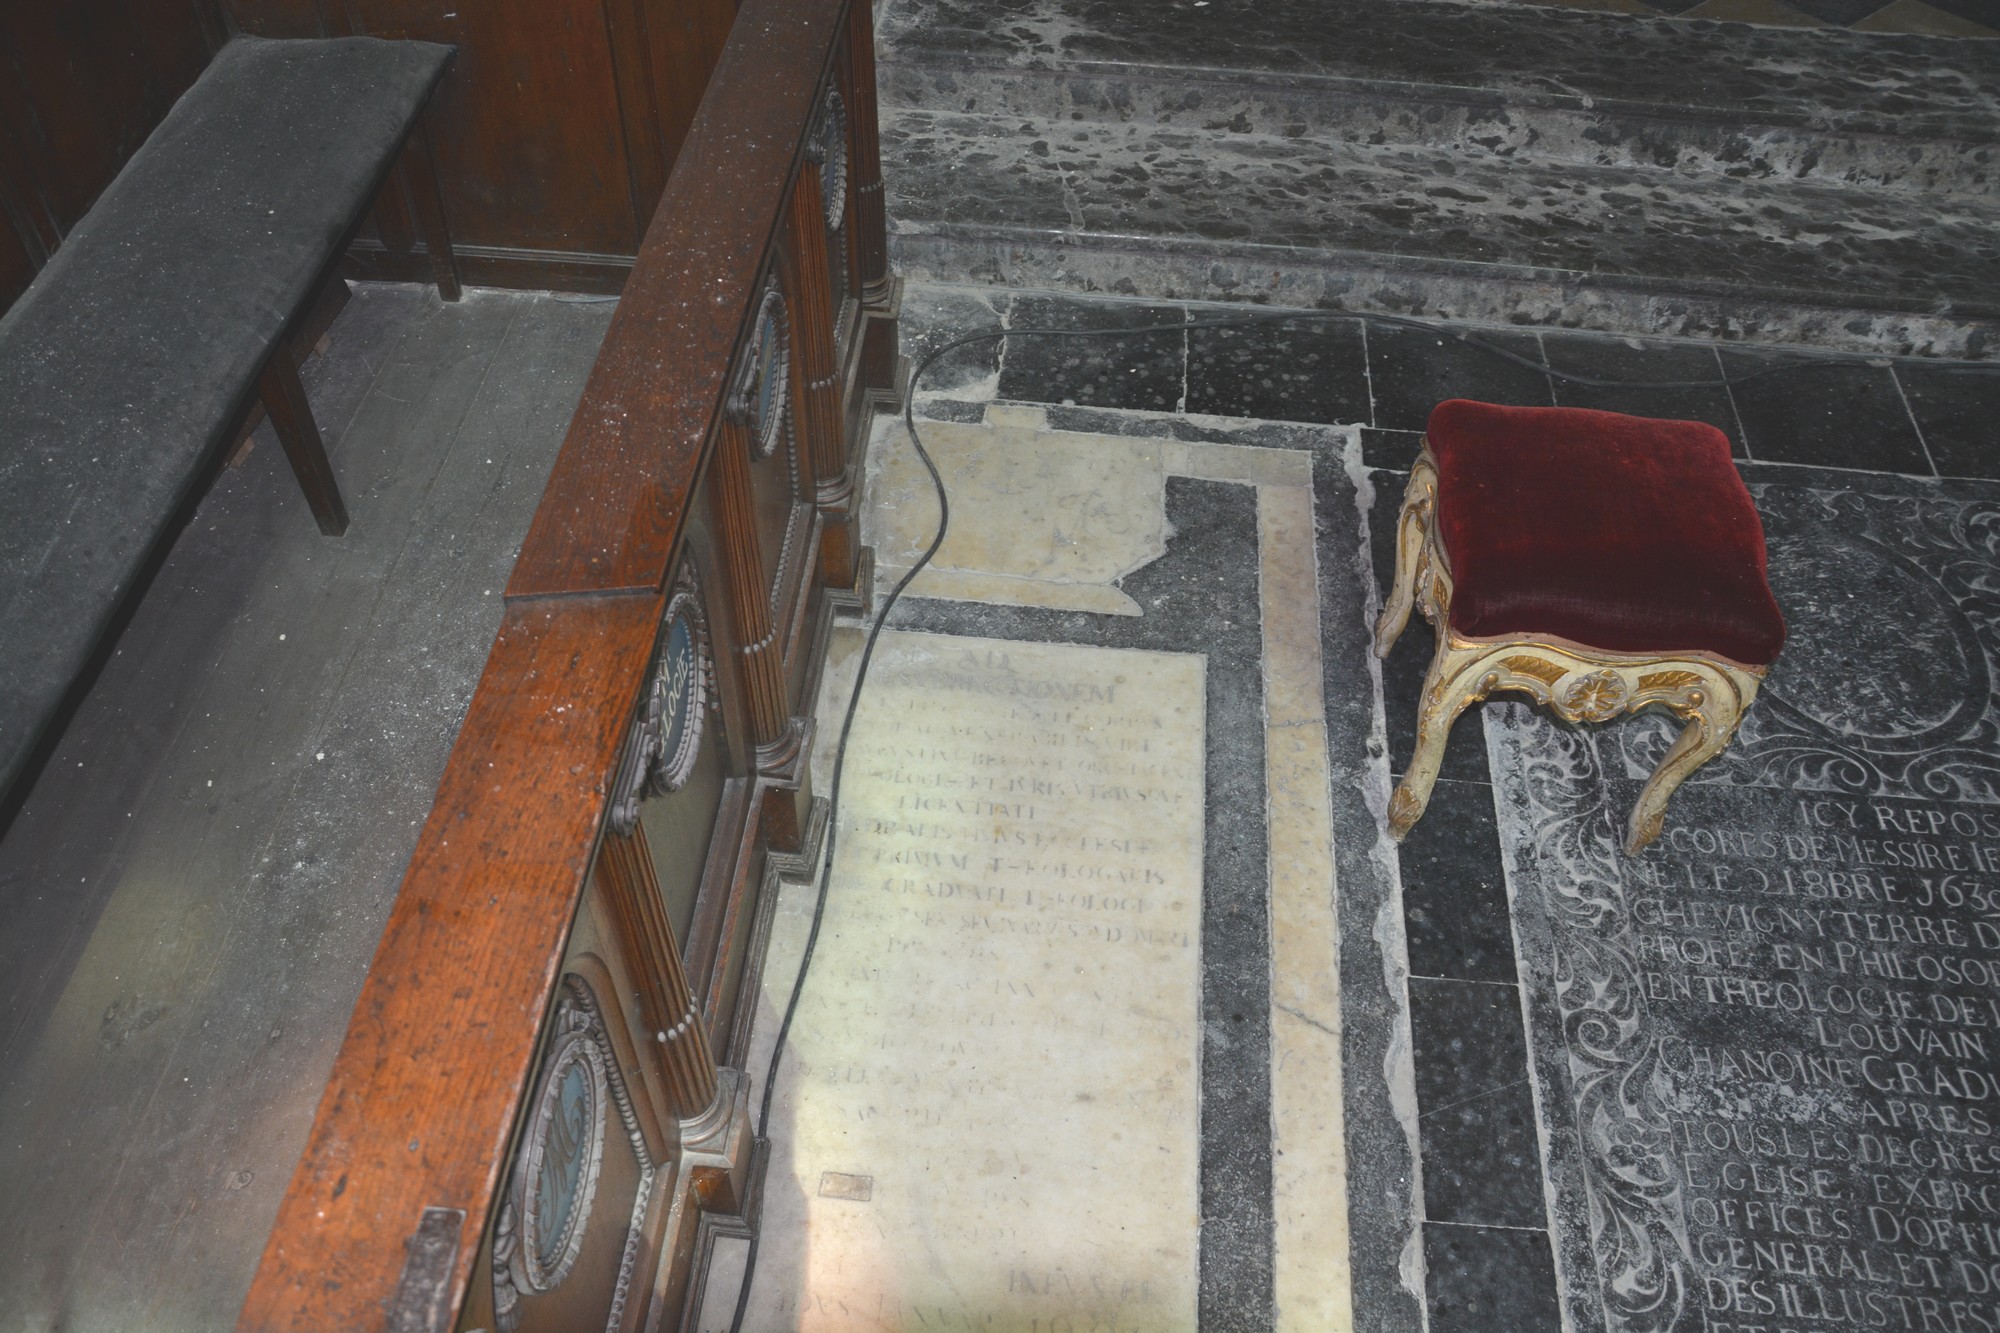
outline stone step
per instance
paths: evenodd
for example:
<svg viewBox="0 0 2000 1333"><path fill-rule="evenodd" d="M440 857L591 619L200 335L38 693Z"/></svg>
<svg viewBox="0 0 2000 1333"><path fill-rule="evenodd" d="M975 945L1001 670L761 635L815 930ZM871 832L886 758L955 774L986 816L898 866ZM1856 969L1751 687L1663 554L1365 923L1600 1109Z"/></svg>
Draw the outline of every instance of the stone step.
<svg viewBox="0 0 2000 1333"><path fill-rule="evenodd" d="M1635 334L1750 340L1880 354L1983 358L2000 348L2000 201L1965 195L1929 197L1796 180L1774 181L1471 156L1432 146L1372 145L1126 122L1047 120L884 108L882 144L896 262L907 275L932 281L1104 291L1159 298L1266 302Z"/></svg>
<svg viewBox="0 0 2000 1333"><path fill-rule="evenodd" d="M1805 345L1846 351L1981 358L2000 354L2000 168L2000 44L1749 27L1437 0L893 0L880 19L883 141L895 251L906 272L934 280L1101 290L1150 297L1321 305L1468 320Z"/></svg>
<svg viewBox="0 0 2000 1333"><path fill-rule="evenodd" d="M1750 179L1791 179L1928 193L1987 195L2000 183L2000 43L1769 28L1443 0L1270 0L1161 4L1154 0L894 0L882 17L881 97L885 106L1019 118L1141 122L1182 129L1444 148L1474 156L1543 158L1593 166L1631 166Z"/></svg>

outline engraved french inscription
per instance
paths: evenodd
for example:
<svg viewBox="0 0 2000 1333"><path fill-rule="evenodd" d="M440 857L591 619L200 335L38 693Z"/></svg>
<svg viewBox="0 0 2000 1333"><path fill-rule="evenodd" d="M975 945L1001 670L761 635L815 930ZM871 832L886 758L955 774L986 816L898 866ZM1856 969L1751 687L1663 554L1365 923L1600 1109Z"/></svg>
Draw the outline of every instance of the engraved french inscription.
<svg viewBox="0 0 2000 1333"><path fill-rule="evenodd" d="M1203 826L1204 662L1192 656L890 632L882 636L850 740L830 901L816 960L793 1031L779 1103L752 1327L810 1329L1088 1329L1108 1333L1193 1329L1196 1317L1200 908ZM824 1183L867 1179L865 1196Z"/></svg>
<svg viewBox="0 0 2000 1333"><path fill-rule="evenodd" d="M2000 1329L2000 891L2000 808L1899 798L1760 793L1754 823L1743 820L1745 801L1701 793L1667 832L1664 857L1635 862L1626 873L1640 991L1660 1033L1658 1051L1704 1326L1719 1333L1843 1328Z"/></svg>
<svg viewBox="0 0 2000 1333"><path fill-rule="evenodd" d="M1852 1328L1970 1333L2000 1328L2000 806L1985 803L1693 784L1681 791L1659 845L1636 860L1616 854L1611 829L1637 784L1601 778L1590 739L1521 714L1497 725L1502 819L1528 971L1551 1003L1530 1003L1543 1105L1563 1108L1549 1134L1560 1249L1597 1270L1589 1300L1569 1294L1576 1322L1602 1327L1680 1333L1829 1333ZM1565 1181L1568 1135L1579 1145Z"/></svg>

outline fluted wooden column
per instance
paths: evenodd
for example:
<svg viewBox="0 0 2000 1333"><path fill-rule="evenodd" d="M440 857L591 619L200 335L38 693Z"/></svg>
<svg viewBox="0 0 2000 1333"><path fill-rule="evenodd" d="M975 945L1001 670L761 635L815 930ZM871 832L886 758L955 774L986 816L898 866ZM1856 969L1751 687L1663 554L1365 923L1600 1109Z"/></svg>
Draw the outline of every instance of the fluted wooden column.
<svg viewBox="0 0 2000 1333"><path fill-rule="evenodd" d="M738 640L735 649L758 770L785 769L796 755L800 737L790 726L782 654L772 618L765 566L759 545L749 471L750 443L746 426L727 414L721 424L714 462L714 494L722 551L722 565Z"/></svg>
<svg viewBox="0 0 2000 1333"><path fill-rule="evenodd" d="M787 222L787 242L791 344L794 358L795 414L803 449L808 495L822 514L821 577L829 587L853 588L856 575L856 544L852 530L853 477L848 463L836 355L836 317L826 241L825 201L819 172L810 161L800 173L791 198Z"/></svg>
<svg viewBox="0 0 2000 1333"><path fill-rule="evenodd" d="M862 289L860 295L864 305L883 307L891 300L891 282L886 243L886 220L880 158L872 7L868 0L853 0L847 37L848 95L857 248Z"/></svg>
<svg viewBox="0 0 2000 1333"><path fill-rule="evenodd" d="M705 1023L694 1002L671 925L668 919L642 824L628 836L606 835L599 853L600 878L632 965L640 970L638 1004L659 1053L669 1104L677 1120L695 1120L713 1107L718 1087L717 1071Z"/></svg>

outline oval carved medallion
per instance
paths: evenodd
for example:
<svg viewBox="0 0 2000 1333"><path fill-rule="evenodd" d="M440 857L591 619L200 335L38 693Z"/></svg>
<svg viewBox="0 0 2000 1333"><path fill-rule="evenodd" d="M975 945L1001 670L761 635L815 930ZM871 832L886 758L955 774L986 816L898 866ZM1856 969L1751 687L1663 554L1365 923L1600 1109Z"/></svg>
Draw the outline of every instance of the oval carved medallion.
<svg viewBox="0 0 2000 1333"><path fill-rule="evenodd" d="M780 442L788 420L789 361L786 305L774 278L768 281L756 314L728 404L729 416L747 429L754 458L769 458Z"/></svg>

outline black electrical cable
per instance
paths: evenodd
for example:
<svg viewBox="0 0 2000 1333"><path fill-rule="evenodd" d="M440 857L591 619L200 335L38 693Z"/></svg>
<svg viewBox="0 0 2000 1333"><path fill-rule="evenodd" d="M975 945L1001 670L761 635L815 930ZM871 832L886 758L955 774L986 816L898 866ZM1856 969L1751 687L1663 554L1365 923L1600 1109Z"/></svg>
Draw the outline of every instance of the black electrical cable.
<svg viewBox="0 0 2000 1333"><path fill-rule="evenodd" d="M1473 333L1410 317L1330 311L1314 311L1182 321L1121 328L1037 328L999 329L962 336L937 346L919 361L908 379L903 416L910 443L931 478L940 508L939 526L931 542L889 593L869 627L838 738L828 800L827 833L812 916L800 962L766 1070L755 1135L756 1146L768 1151L767 1131L780 1062L815 951L826 908L838 826L839 797L850 731L879 634L905 590L936 554L947 535L950 513L948 495L936 464L922 442L914 417L916 388L933 363L961 347L1015 337L1129 337L1202 330L1354 320L1409 328L1451 337L1500 358L1582 387L1627 390L1716 388L1803 366L1852 366L1877 364L1861 357L1802 356L1779 361L1730 378L1640 382L1597 378L1555 369ZM753 1283L762 1225L753 1222L730 1333L741 1333ZM2000 371L2000 363L1930 360L1924 363L1955 371Z"/></svg>

